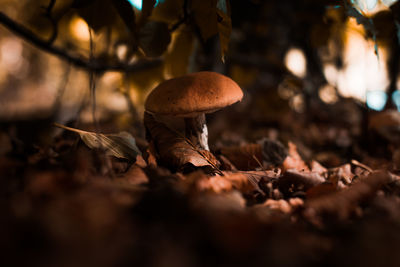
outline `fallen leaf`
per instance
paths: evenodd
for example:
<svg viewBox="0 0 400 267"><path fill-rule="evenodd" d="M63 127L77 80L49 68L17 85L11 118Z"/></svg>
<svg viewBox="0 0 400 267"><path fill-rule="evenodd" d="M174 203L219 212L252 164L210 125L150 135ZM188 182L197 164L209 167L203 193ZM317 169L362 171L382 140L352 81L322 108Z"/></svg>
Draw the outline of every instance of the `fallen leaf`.
<svg viewBox="0 0 400 267"><path fill-rule="evenodd" d="M161 162L167 166L175 170L185 171L193 167L207 167L214 171L218 171L219 163L217 159L208 151L196 149L182 136L168 128L167 126L160 122L157 122L151 114L145 112L144 119L145 126L154 144L157 153Z"/></svg>
<svg viewBox="0 0 400 267"><path fill-rule="evenodd" d="M265 180L271 180L268 178L272 178L268 175L268 173L264 171L260 171L236 172L229 172L225 171L223 172L225 179L226 179L231 182L234 187L244 193L255 191L264 192L260 189L259 184L259 183L262 178L265 178Z"/></svg>
<svg viewBox="0 0 400 267"><path fill-rule="evenodd" d="M240 146L230 147L224 147L220 149L220 153L224 156L236 167L240 170L253 170L257 168L268 168L272 165L274 166L282 164L287 155L287 152L284 146L279 142L264 138L256 144L248 144Z"/></svg>
<svg viewBox="0 0 400 267"><path fill-rule="evenodd" d="M355 175L353 173L351 169L351 165L349 164L344 164L344 165L334 168L330 169L329 172L328 179L332 184L337 185L339 181L344 183L346 185L351 184L353 179Z"/></svg>
<svg viewBox="0 0 400 267"><path fill-rule="evenodd" d="M277 180L278 187L280 191L286 195L289 195L297 191L306 191L311 188L317 185L324 183L325 179L319 174L314 172L301 172L294 169L288 170Z"/></svg>
<svg viewBox="0 0 400 267"><path fill-rule="evenodd" d="M311 170L312 172L316 172L322 175L323 174L329 171L324 167L317 161L316 160L312 160L311 165L310 163Z"/></svg>
<svg viewBox="0 0 400 267"><path fill-rule="evenodd" d="M220 153L228 159L234 166L240 170L253 170L257 168L263 167L262 164L263 159L262 152L262 148L260 144L247 144L242 146L228 147L224 147L220 149Z"/></svg>
<svg viewBox="0 0 400 267"><path fill-rule="evenodd" d="M74 132L79 134L81 138L88 147L92 149L104 149L108 155L129 160L130 161L136 161L136 157L141 154L140 150L137 148L135 140L130 134L126 132L122 132L117 134L100 134L92 132L85 131L69 127L55 123L55 126L62 128L66 130Z"/></svg>
<svg viewBox="0 0 400 267"><path fill-rule="evenodd" d="M149 182L149 180L142 168L135 164L133 164L129 169L122 177L121 177L117 179L121 179L127 182L128 184L133 185L138 185L145 184Z"/></svg>
<svg viewBox="0 0 400 267"><path fill-rule="evenodd" d="M295 144L291 142L289 142L288 145L289 150L288 151L288 155L284 161L283 164L283 170L294 169L301 171L309 171L309 169L305 162L303 161L301 157L297 151L297 148Z"/></svg>
<svg viewBox="0 0 400 267"><path fill-rule="evenodd" d="M232 163L231 161L224 156L222 155L218 155L218 158L221 163L221 169L224 170L233 171L237 171L236 165L235 167Z"/></svg>
<svg viewBox="0 0 400 267"><path fill-rule="evenodd" d="M147 159L146 158L148 165L150 165L157 166L157 162L156 157L157 159L156 153L155 146L154 148L154 143L151 141L148 146L147 151L146 149Z"/></svg>
<svg viewBox="0 0 400 267"><path fill-rule="evenodd" d="M207 191L217 193L228 192L232 190L233 186L232 182L228 180L225 176L216 175L214 176L210 176L201 171L196 171L186 176L185 184L187 185L190 191L199 192Z"/></svg>
<svg viewBox="0 0 400 267"><path fill-rule="evenodd" d="M305 208L303 215L313 223L317 225L321 225L321 221L325 215L332 219L343 220L348 219L351 214L355 211L359 204L372 197L379 190L381 186L393 180L389 173L382 171L377 171L367 176L348 188L331 194L325 195L307 200L305 204Z"/></svg>

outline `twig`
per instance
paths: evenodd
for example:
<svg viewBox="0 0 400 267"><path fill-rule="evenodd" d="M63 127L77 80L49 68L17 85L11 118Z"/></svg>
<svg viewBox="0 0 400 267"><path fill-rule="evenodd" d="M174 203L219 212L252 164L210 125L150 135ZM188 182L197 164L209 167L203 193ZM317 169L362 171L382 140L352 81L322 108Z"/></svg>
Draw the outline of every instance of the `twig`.
<svg viewBox="0 0 400 267"><path fill-rule="evenodd" d="M51 22L53 30L52 28L52 34L47 41L48 44L52 44L54 42L58 35L58 20L54 19L53 15L52 14L52 10L55 4L56 0L50 0L50 1L47 7L45 7L45 15L50 22Z"/></svg>
<svg viewBox="0 0 400 267"><path fill-rule="evenodd" d="M254 155L252 155L253 160L254 159L261 169L265 171L265 168L264 167L258 158Z"/></svg>
<svg viewBox="0 0 400 267"><path fill-rule="evenodd" d="M58 47L50 45L47 41L42 39L36 35L30 30L24 26L16 22L10 18L2 12L0 12L0 24L1 24L14 33L32 44L38 48L48 53L55 55L64 60L72 64L77 67L83 68L96 73L100 73L108 71L129 72L139 71L148 69L153 68L161 64L161 59L148 60L144 60L136 63L130 64L118 64L112 65L102 64L96 60L88 60L81 56L75 56L68 53L62 49Z"/></svg>
<svg viewBox="0 0 400 267"><path fill-rule="evenodd" d="M83 134L87 132L76 128L69 127L58 123L53 123L53 125L59 128L63 128L62 129L78 133L79 134L83 133L81 134Z"/></svg>

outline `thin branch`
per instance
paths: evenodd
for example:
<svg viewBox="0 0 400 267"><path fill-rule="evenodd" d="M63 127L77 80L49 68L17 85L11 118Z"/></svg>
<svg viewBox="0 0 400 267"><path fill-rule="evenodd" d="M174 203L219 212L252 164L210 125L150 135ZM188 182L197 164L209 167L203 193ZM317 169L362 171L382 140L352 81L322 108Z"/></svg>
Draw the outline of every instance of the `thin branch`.
<svg viewBox="0 0 400 267"><path fill-rule="evenodd" d="M52 25L52 33L50 37L47 42L50 44L54 43L54 42L58 35L58 20L54 19L53 15L52 14L52 10L55 4L56 0L50 0L50 1L47 7L45 7L45 15L51 23Z"/></svg>
<svg viewBox="0 0 400 267"><path fill-rule="evenodd" d="M31 31L24 26L16 22L0 11L0 24L1 24L14 33L32 44L38 48L46 52L54 55L68 62L77 67L83 68L93 72L98 73L109 71L127 72L131 72L144 70L148 69L153 68L161 64L161 59L148 60L144 60L131 64L119 64L111 65L103 64L95 60L87 60L82 56L78 56L72 55L68 53L62 49L58 47L50 45L48 42L40 38Z"/></svg>

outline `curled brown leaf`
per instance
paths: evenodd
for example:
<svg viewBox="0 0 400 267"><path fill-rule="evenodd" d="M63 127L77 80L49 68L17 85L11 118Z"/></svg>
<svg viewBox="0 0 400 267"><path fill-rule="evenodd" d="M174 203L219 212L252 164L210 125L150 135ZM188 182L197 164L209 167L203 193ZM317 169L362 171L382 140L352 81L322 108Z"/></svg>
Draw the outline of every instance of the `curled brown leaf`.
<svg viewBox="0 0 400 267"><path fill-rule="evenodd" d="M217 170L219 163L217 159L208 151L200 150L192 146L184 137L173 131L163 124L156 121L152 115L146 112L144 118L146 128L154 144L155 149L161 162L171 168L177 170L183 171L191 167L207 167L212 170Z"/></svg>

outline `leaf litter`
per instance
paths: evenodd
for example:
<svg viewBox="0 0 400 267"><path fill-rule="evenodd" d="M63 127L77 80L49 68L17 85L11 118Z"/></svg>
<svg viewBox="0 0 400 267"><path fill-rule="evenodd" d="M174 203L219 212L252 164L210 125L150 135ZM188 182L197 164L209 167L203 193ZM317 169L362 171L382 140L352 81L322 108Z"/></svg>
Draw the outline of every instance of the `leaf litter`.
<svg viewBox="0 0 400 267"><path fill-rule="evenodd" d="M288 141L287 146L267 138L230 146L221 146L210 151L200 151L180 134L149 118L145 120L150 142L142 147L143 153L137 148L134 137L126 133L114 134L100 134L58 125L57 126L80 135L87 147L75 142L66 142L68 135L64 135L54 146L37 152L36 160L30 160L22 176L24 180L24 192L19 192L4 179L2 189L13 196L6 203L10 208L5 217L6 227L17 233L25 227L15 223L24 220L33 225L37 224L44 228L43 232L62 248L75 243L74 253L89 253L93 248L102 260L107 256L113 261L125 257L130 263L141 263L145 258L133 258L126 250L141 253L163 249L167 246L181 257L189 257L186 263L198 262L209 263L209 258L198 252L198 246L211 254L210 245L220 256L228 251L235 262L267 264L274 256L277 263L284 260L275 253L285 251L290 257L290 263L303 262L314 264L330 257L342 249L336 243L363 244L365 238L373 238L375 232L390 235L400 221L400 176L395 166L380 170L368 161L352 158L341 165L327 167L313 158L304 159L304 152L298 150L305 145ZM114 176L109 178L92 167L108 161L102 161L98 149L104 150L114 170ZM17 170L24 164L20 159L13 163L1 160L0 169L10 177L20 177ZM353 238L358 232L351 232L353 228L361 230L364 237ZM121 159L129 162L124 168L118 168ZM179 259L165 259L171 264L183 261ZM366 224L381 228L365 230ZM170 241L177 238L188 246ZM15 241L10 248L19 248L19 242ZM144 248L142 244L153 244L154 248ZM76 230L80 234L65 234ZM392 238L399 240L395 233Z"/></svg>

